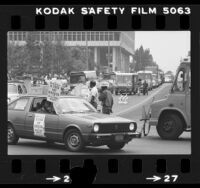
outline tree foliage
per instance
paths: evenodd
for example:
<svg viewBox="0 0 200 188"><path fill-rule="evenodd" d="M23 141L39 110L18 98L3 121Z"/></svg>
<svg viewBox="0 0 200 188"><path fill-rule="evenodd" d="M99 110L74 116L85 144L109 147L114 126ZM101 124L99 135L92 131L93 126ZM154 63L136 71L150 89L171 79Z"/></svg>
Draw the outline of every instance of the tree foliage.
<svg viewBox="0 0 200 188"><path fill-rule="evenodd" d="M62 41L56 40L58 41L51 41L45 40L39 43L33 38L31 34L27 38L26 44L21 46L17 45L13 45L12 43L8 43L8 70L15 74L20 75L24 73L28 73L32 74L36 73L40 75L51 73L61 74L68 73L72 71L82 71L87 69L87 60L85 51L83 47L75 46L77 47L70 47L63 45ZM92 58L89 58L89 65Z"/></svg>
<svg viewBox="0 0 200 188"><path fill-rule="evenodd" d="M152 54L150 53L150 49L144 49L142 45L138 50L137 48L133 57L135 62L135 64L131 66L134 66L134 70L137 71L144 70L146 66L156 66L158 65L154 62Z"/></svg>

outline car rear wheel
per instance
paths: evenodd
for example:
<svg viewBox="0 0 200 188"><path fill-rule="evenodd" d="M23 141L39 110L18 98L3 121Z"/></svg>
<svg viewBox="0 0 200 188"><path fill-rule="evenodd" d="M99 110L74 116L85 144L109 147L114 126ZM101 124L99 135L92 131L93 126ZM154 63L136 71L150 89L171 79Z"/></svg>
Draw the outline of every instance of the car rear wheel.
<svg viewBox="0 0 200 188"><path fill-rule="evenodd" d="M125 143L114 143L106 145L112 150L121 150L125 145Z"/></svg>
<svg viewBox="0 0 200 188"><path fill-rule="evenodd" d="M17 136L15 131L12 125L8 124L7 135L7 141L9 145L13 145L18 143L19 137Z"/></svg>
<svg viewBox="0 0 200 188"><path fill-rule="evenodd" d="M76 129L72 129L68 131L67 131L64 136L64 143L67 149L68 150L72 152L76 152L80 151L84 148L84 144L82 136L80 132Z"/></svg>
<svg viewBox="0 0 200 188"><path fill-rule="evenodd" d="M183 123L181 119L178 115L170 113L166 114L164 114L159 121L158 125L157 126L157 131L159 135L162 139L173 140L178 139L179 136L183 133L184 129Z"/></svg>

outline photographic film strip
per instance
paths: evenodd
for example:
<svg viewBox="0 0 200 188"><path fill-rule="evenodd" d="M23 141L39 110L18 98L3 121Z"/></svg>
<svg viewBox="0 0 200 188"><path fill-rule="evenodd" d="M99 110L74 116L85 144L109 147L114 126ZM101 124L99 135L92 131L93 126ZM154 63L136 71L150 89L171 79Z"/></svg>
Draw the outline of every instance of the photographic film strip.
<svg viewBox="0 0 200 188"><path fill-rule="evenodd" d="M200 30L198 19L200 10L200 5L164 5L112 4L98 5L92 4L82 5L65 4L61 5L0 5L0 49L1 53L0 84L2 88L0 94L1 113L0 140L0 183L6 184L23 183L59 184L94 183L124 184L148 183L155 184L200 183L199 123L200 90L199 42Z"/></svg>

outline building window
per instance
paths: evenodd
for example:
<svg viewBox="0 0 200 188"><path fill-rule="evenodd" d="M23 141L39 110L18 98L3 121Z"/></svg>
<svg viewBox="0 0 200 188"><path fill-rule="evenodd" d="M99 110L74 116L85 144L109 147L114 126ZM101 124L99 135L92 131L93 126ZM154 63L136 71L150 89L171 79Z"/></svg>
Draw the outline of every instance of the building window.
<svg viewBox="0 0 200 188"><path fill-rule="evenodd" d="M64 38L64 33L63 32L59 32L60 37L59 35L60 40L63 40Z"/></svg>
<svg viewBox="0 0 200 188"><path fill-rule="evenodd" d="M104 32L100 32L100 40L103 41L104 41Z"/></svg>
<svg viewBox="0 0 200 188"><path fill-rule="evenodd" d="M64 32L64 40L67 41L68 39L68 32Z"/></svg>
<svg viewBox="0 0 200 188"><path fill-rule="evenodd" d="M50 33L46 32L44 34L44 39L45 41L49 41L49 34Z"/></svg>
<svg viewBox="0 0 200 188"><path fill-rule="evenodd" d="M81 41L81 32L77 32L77 41Z"/></svg>
<svg viewBox="0 0 200 188"><path fill-rule="evenodd" d="M30 33L29 36L32 40L39 41L40 41L40 33Z"/></svg>
<svg viewBox="0 0 200 188"><path fill-rule="evenodd" d="M42 32L40 33L41 37L41 41L44 41L45 36L44 38L44 32Z"/></svg>
<svg viewBox="0 0 200 188"><path fill-rule="evenodd" d="M91 39L91 33L89 32L87 32L87 40L90 41Z"/></svg>
<svg viewBox="0 0 200 188"><path fill-rule="evenodd" d="M12 41L13 39L13 33L12 32L8 32L8 41Z"/></svg>
<svg viewBox="0 0 200 188"><path fill-rule="evenodd" d="M115 41L119 41L120 39L120 32L114 32L114 39Z"/></svg>
<svg viewBox="0 0 200 188"><path fill-rule="evenodd" d="M113 32L109 32L109 40L112 41L113 41Z"/></svg>
<svg viewBox="0 0 200 188"><path fill-rule="evenodd" d="M105 32L105 41L108 41L108 32Z"/></svg>
<svg viewBox="0 0 200 188"><path fill-rule="evenodd" d="M19 33L15 32L14 35L14 41L17 41L18 39L18 35L17 34Z"/></svg>
<svg viewBox="0 0 200 188"><path fill-rule="evenodd" d="M91 32L91 41L95 41L96 39L96 32Z"/></svg>
<svg viewBox="0 0 200 188"><path fill-rule="evenodd" d="M68 35L68 41L72 41L72 32L69 32Z"/></svg>
<svg viewBox="0 0 200 188"><path fill-rule="evenodd" d="M99 41L100 39L100 33L98 32L96 32L96 41Z"/></svg>
<svg viewBox="0 0 200 188"><path fill-rule="evenodd" d="M85 41L86 39L85 32L82 32L82 41Z"/></svg>
<svg viewBox="0 0 200 188"><path fill-rule="evenodd" d="M76 34L78 33L74 32L73 33L73 41L74 41L78 40L76 38Z"/></svg>

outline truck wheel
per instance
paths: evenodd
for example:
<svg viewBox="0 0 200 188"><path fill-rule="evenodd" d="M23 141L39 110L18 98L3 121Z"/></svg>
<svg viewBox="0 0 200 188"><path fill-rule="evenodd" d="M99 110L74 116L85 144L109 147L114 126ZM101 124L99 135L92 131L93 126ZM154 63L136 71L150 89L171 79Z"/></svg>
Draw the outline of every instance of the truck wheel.
<svg viewBox="0 0 200 188"><path fill-rule="evenodd" d="M15 131L12 125L8 124L7 135L7 141L9 145L14 145L18 143L19 137L17 136Z"/></svg>
<svg viewBox="0 0 200 188"><path fill-rule="evenodd" d="M106 145L112 150L121 150L125 145L125 143L114 143Z"/></svg>
<svg viewBox="0 0 200 188"><path fill-rule="evenodd" d="M158 125L157 126L157 131L159 135L162 139L173 140L178 139L178 137L182 134L184 130L183 125L183 123L181 119L178 115L170 113L163 115L159 121Z"/></svg>
<svg viewBox="0 0 200 188"><path fill-rule="evenodd" d="M68 150L72 152L76 152L80 151L84 148L84 144L81 133L76 129L72 129L68 131L67 131L64 136L64 142L65 146L67 149Z"/></svg>

